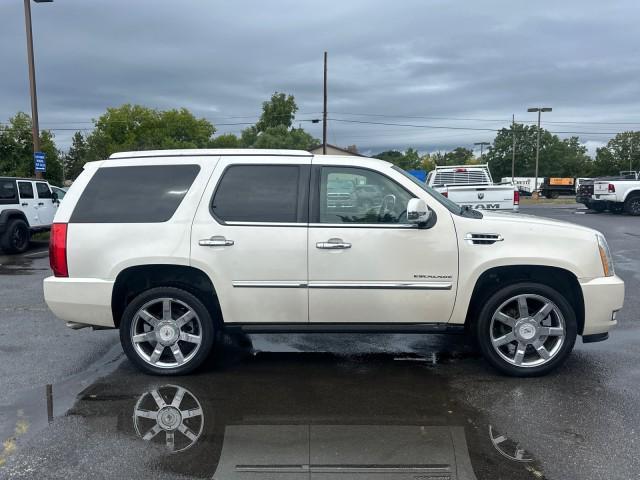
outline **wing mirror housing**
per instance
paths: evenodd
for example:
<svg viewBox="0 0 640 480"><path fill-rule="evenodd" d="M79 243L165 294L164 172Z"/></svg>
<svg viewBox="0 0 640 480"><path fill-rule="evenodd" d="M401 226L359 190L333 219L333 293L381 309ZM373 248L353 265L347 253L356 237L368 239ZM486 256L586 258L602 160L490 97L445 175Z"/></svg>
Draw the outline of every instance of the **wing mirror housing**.
<svg viewBox="0 0 640 480"><path fill-rule="evenodd" d="M425 227L427 224L431 216L431 212L428 207L425 201L421 199L417 198L413 198L408 201L407 207L407 218L408 222L412 224L416 224L420 227Z"/></svg>

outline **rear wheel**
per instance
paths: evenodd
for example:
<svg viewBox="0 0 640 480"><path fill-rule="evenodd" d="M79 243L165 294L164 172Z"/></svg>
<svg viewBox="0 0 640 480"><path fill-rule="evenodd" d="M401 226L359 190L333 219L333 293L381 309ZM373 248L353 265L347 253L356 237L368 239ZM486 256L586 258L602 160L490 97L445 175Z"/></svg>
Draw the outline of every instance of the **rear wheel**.
<svg viewBox="0 0 640 480"><path fill-rule="evenodd" d="M492 295L481 311L476 326L476 336L483 354L490 364L507 375L522 377L544 375L564 362L574 346L577 333L577 324L573 308L559 292L545 285L534 283L519 283L503 288Z"/></svg>
<svg viewBox="0 0 640 480"><path fill-rule="evenodd" d="M28 248L30 240L30 232L28 224L23 219L13 219L8 222L6 231L0 239L0 248L7 253L24 253Z"/></svg>
<svg viewBox="0 0 640 480"><path fill-rule="evenodd" d="M158 375L177 375L189 373L201 365L210 353L214 340L214 323L208 310L198 298L184 290L171 287L159 287L144 292L136 297L125 309L120 326L120 337L123 348L129 359L138 367L145 372Z"/></svg>
<svg viewBox="0 0 640 480"><path fill-rule="evenodd" d="M624 203L624 210L630 215L636 216L640 215L640 195L635 195L629 197Z"/></svg>

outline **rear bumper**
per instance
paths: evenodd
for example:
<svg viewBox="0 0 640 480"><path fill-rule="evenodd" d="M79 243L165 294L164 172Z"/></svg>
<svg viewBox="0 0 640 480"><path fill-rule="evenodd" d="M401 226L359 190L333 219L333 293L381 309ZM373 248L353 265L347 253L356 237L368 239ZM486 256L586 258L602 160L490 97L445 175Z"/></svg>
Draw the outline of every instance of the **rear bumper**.
<svg viewBox="0 0 640 480"><path fill-rule="evenodd" d="M610 194L609 193L605 194L594 194L593 196L593 200L597 201L612 202L617 202L617 198L615 193Z"/></svg>
<svg viewBox="0 0 640 480"><path fill-rule="evenodd" d="M585 307L584 329L581 335L586 336L607 333L618 323L614 314L623 307L624 299L624 283L618 276L597 278L589 281L580 283L583 295Z"/></svg>
<svg viewBox="0 0 640 480"><path fill-rule="evenodd" d="M45 279L43 284L45 301L51 310L56 316L64 321L104 327L115 327L111 307L111 301L114 282L97 279L75 278L60 278L51 276Z"/></svg>

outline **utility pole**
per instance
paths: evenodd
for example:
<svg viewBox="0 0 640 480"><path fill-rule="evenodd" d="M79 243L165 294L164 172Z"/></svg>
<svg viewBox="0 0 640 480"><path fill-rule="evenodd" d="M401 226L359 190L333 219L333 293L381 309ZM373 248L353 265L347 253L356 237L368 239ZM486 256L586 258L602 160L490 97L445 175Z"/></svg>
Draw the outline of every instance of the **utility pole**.
<svg viewBox="0 0 640 480"><path fill-rule="evenodd" d="M36 87L34 55L33 50L33 42L30 0L24 0L25 20L27 43L28 62L32 116L31 114L32 129L33 153L40 151L39 136L39 128ZM36 178L42 178L42 173L37 171L35 173Z"/></svg>
<svg viewBox="0 0 640 480"><path fill-rule="evenodd" d="M323 150L323 155L326 155L327 141L327 53L325 50L324 55L324 74L323 97L323 138L322 142Z"/></svg>
<svg viewBox="0 0 640 480"><path fill-rule="evenodd" d="M632 132L630 136L630 146L629 165L629 169L630 171L634 170L632 169L633 149L633 143L634 137L633 139L634 132Z"/></svg>
<svg viewBox="0 0 640 480"><path fill-rule="evenodd" d="M482 162L483 154L483 150L484 146L487 146L491 144L488 142L475 142L474 145L477 146L479 145L481 150L480 159Z"/></svg>
<svg viewBox="0 0 640 480"><path fill-rule="evenodd" d="M540 149L540 135L541 113L544 112L551 112L553 108L549 107L534 107L526 109L529 112L538 112L537 131L536 156L535 167L535 175L534 192L535 198L537 198L538 182L539 153Z"/></svg>
<svg viewBox="0 0 640 480"><path fill-rule="evenodd" d="M515 116L516 115L512 114L512 184L515 184L514 177L515 179L515 152L516 144L515 123Z"/></svg>

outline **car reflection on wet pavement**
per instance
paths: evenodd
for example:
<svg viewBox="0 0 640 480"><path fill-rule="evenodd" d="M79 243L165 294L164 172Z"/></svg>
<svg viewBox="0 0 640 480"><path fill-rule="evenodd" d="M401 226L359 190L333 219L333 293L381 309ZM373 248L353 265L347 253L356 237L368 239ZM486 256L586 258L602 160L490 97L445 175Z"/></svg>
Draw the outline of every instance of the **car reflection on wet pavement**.
<svg viewBox="0 0 640 480"><path fill-rule="evenodd" d="M486 423L479 413L450 403L447 385L427 362L399 362L396 356L378 355L350 358L326 354L262 353L245 357L219 371L193 376L164 379L144 376L124 362L115 371L82 391L75 405L66 415L55 419L47 451L36 446L10 465L13 478L48 478L53 470L66 479L91 470L100 478L164 478L265 479L419 479L542 478L535 460L515 442Z"/></svg>

